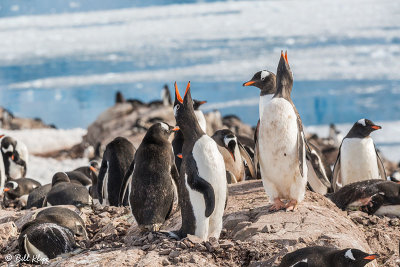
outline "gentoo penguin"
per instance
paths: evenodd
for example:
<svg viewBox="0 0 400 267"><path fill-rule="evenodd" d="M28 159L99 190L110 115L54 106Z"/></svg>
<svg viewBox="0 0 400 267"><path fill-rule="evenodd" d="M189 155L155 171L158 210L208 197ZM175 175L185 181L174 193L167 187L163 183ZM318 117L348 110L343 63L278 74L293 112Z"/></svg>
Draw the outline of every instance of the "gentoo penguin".
<svg viewBox="0 0 400 267"><path fill-rule="evenodd" d="M8 136L0 136L0 143L2 160L0 168L2 169L1 174L0 188L4 188L5 179L3 178L5 174L6 179L16 179L25 177L27 169L28 155L28 151L25 144L19 141L12 137Z"/></svg>
<svg viewBox="0 0 400 267"><path fill-rule="evenodd" d="M400 184L395 182L378 179L370 180L361 181L349 184L343 187L336 192L331 194L327 194L327 197L333 201L339 208L343 210L356 208L361 210L370 214L400 216Z"/></svg>
<svg viewBox="0 0 400 267"><path fill-rule="evenodd" d="M178 170L179 172L182 160L181 158L176 155L178 155L182 153L182 147L184 142L184 138L183 134L179 129L175 134L174 138L172 142L172 145L175 156L175 163ZM208 102L206 101L193 100L193 104L194 112L201 129L202 129L205 134L206 132L206 121L203 112L198 108L203 104Z"/></svg>
<svg viewBox="0 0 400 267"><path fill-rule="evenodd" d="M45 184L47 185L40 186L31 191L28 196L27 202L26 209L29 209L33 207L40 208L45 206L45 200L48 193L51 190L52 186L51 184Z"/></svg>
<svg viewBox="0 0 400 267"><path fill-rule="evenodd" d="M232 131L227 129L225 129L216 131L212 137L217 144L220 152L224 159L226 171L231 172L233 176L231 182L232 183L240 182L245 179L245 170L244 159L249 167L249 168L253 178L255 178L255 172L254 168L253 163L249 155Z"/></svg>
<svg viewBox="0 0 400 267"><path fill-rule="evenodd" d="M340 131L336 129L336 127L332 122L329 127L329 139L333 141L333 145L337 147L339 147L342 142L343 138L343 137Z"/></svg>
<svg viewBox="0 0 400 267"><path fill-rule="evenodd" d="M20 203L22 207L25 207L27 203L28 196L32 190L33 191L36 188L40 187L41 185L40 183L32 179L28 178L20 178L20 179L9 181L5 184L4 193L4 199L7 200L14 200L19 199L19 203Z"/></svg>
<svg viewBox="0 0 400 267"><path fill-rule="evenodd" d="M35 218L33 222L39 222L54 223L69 229L74 235L82 237L88 239L87 232L85 228L85 224L82 218L75 212L67 208L61 207L50 207L44 209L37 213ZM21 231L25 230L23 228Z"/></svg>
<svg viewBox="0 0 400 267"><path fill-rule="evenodd" d="M98 200L97 190L98 176L100 166L98 162L95 160L91 160L93 161L90 161L88 166L86 166L80 167L74 170L74 172L80 172L90 179L91 183L88 183L86 179L84 180L86 184L82 183L81 184L87 187L91 196L93 200Z"/></svg>
<svg viewBox="0 0 400 267"><path fill-rule="evenodd" d="M71 182L68 176L65 172L58 172L53 176L52 183L52 187L47 196L45 201L47 206L64 205L71 205L80 206L89 205L93 202L86 187L75 183L71 183Z"/></svg>
<svg viewBox="0 0 400 267"><path fill-rule="evenodd" d="M164 106L172 106L173 102L172 104L172 99L169 88L167 84L165 84L161 92L161 99Z"/></svg>
<svg viewBox="0 0 400 267"><path fill-rule="evenodd" d="M24 228L18 239L18 245L20 254L24 257L26 255L32 263L47 263L47 260L55 258L60 255L66 253L73 251L77 246L75 242L74 235L69 229L54 223L43 223L40 222L36 223L27 223L30 225ZM45 262L40 262L41 259Z"/></svg>
<svg viewBox="0 0 400 267"><path fill-rule="evenodd" d="M320 150L317 145L316 145L311 141L305 144L307 145L306 149L306 161L308 169L308 177L307 177L309 189L322 195L324 195L333 190L331 185L332 175L332 171L330 166L327 162L327 160L324 155Z"/></svg>
<svg viewBox="0 0 400 267"><path fill-rule="evenodd" d="M115 97L115 102L116 104L125 103L126 101L123 95L120 91L117 91Z"/></svg>
<svg viewBox="0 0 400 267"><path fill-rule="evenodd" d="M304 134L302 128L302 123L299 115L290 97L293 84L293 77L287 59L287 55L282 52L278 67L276 80L277 90L273 97L265 106L261 118L259 128L259 136L258 140L259 144L259 159L262 181L270 200L273 204L270 210L277 210L285 208L287 210L295 210L299 202L304 199L305 189L307 182L307 171ZM281 199L286 199L290 201L285 204Z"/></svg>
<svg viewBox="0 0 400 267"><path fill-rule="evenodd" d="M227 184L225 166L223 158L218 149L217 145L213 139L204 133L199 124L194 113L193 103L190 90L190 83L189 81L183 100L180 95L175 82L175 100L173 109L177 124L180 128L184 136L184 141L182 153L183 157L178 188L179 192L179 200L181 209L182 223L181 229L178 232L178 236L183 237L189 234L195 235L206 241L210 237L219 238L222 228L222 218L226 202L227 195Z"/></svg>
<svg viewBox="0 0 400 267"><path fill-rule="evenodd" d="M130 165L134 159L134 155L136 150L130 141L123 137L117 137L107 145L103 157L98 177L97 192L100 204L114 206L118 206L119 202L119 197L122 185L126 183L124 180L125 175ZM124 201L124 205L127 204L127 197Z"/></svg>
<svg viewBox="0 0 400 267"><path fill-rule="evenodd" d="M339 153L334 167L333 180L333 186L335 191L348 184L363 180L378 179L382 179L386 180L386 173L382 162L377 152L373 141L369 133L382 128L371 121L367 119L361 119L355 123L343 140L339 150Z"/></svg>
<svg viewBox="0 0 400 267"><path fill-rule="evenodd" d="M172 146L168 139L172 132L179 130L179 128L170 126L166 123L163 122L152 125L148 130L136 152L135 159L126 175L130 176L127 182L130 182L129 191L129 202L133 216L141 229L149 231L158 231L162 225L171 213L175 198L177 199L177 192L176 185L179 179L179 175L175 165L174 154L172 150ZM122 195L119 200L122 201L123 197Z"/></svg>
<svg viewBox="0 0 400 267"><path fill-rule="evenodd" d="M348 248L341 250L335 248L318 246L313 246L299 249L291 253L286 254L283 258L279 266L280 267L299 267L303 266L314 267L360 267L364 266L375 259L379 256L376 254L369 254L357 249L352 248Z"/></svg>

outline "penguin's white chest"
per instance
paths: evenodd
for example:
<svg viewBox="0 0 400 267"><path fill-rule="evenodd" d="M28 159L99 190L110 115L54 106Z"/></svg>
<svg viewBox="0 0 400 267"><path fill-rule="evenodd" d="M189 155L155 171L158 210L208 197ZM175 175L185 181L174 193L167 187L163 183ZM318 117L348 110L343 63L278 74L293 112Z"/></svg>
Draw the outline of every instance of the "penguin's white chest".
<svg viewBox="0 0 400 267"><path fill-rule="evenodd" d="M303 176L301 176L298 155L297 141L298 131L296 114L290 102L282 98L274 98L264 107L262 119L260 123L259 139L261 175L268 195L273 198L277 197L290 198L301 200L304 193L304 187L307 175L307 171L306 166L303 166ZM295 192L291 188L297 184L299 192ZM305 150L304 145L301 149Z"/></svg>
<svg viewBox="0 0 400 267"><path fill-rule="evenodd" d="M341 166L341 170L342 182L343 186L350 183L364 180L375 179L379 179L379 169L378 169L376 152L372 138L368 137L364 138L345 138L342 144L340 153L341 157L340 162Z"/></svg>
<svg viewBox="0 0 400 267"><path fill-rule="evenodd" d="M194 112L195 114L200 127L203 131L205 134L206 132L206 122L205 117L202 111L200 110L195 110Z"/></svg>
<svg viewBox="0 0 400 267"><path fill-rule="evenodd" d="M262 119L263 111L265 106L267 106L267 105L271 100L273 96L273 94L268 94L266 95L260 96L259 105L259 114L260 120Z"/></svg>

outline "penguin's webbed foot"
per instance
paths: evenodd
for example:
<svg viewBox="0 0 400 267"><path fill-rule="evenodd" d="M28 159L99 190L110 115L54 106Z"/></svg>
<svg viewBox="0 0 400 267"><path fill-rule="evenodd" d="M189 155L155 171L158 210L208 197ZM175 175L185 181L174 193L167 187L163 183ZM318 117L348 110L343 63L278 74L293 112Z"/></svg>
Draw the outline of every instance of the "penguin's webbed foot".
<svg viewBox="0 0 400 267"><path fill-rule="evenodd" d="M280 200L279 198L275 198L274 201L274 202L270 208L269 207L269 211L276 211L284 209L286 207L285 203Z"/></svg>
<svg viewBox="0 0 400 267"><path fill-rule="evenodd" d="M289 211L293 211L297 210L298 203L297 200L289 200L291 201L287 203L285 207L287 213Z"/></svg>

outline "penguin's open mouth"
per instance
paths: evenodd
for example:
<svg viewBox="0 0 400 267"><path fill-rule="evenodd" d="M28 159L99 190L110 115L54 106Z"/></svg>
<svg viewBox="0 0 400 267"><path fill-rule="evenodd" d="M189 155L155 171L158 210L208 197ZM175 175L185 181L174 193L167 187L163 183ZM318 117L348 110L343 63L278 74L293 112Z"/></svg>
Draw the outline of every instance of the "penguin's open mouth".
<svg viewBox="0 0 400 267"><path fill-rule="evenodd" d="M181 96L180 95L177 85L176 81L174 85L175 87L175 93L178 101L183 104L183 100Z"/></svg>
<svg viewBox="0 0 400 267"><path fill-rule="evenodd" d="M288 61L287 55L287 51L286 49L285 53L284 55L282 50L281 53L281 58L282 56L285 60L287 64L289 64Z"/></svg>
<svg viewBox="0 0 400 267"><path fill-rule="evenodd" d="M377 258L379 256L376 254L372 254L370 255L369 255L365 257L364 258L364 259L368 260L372 260L371 261Z"/></svg>
<svg viewBox="0 0 400 267"><path fill-rule="evenodd" d="M250 86L254 84L256 82L254 81L249 81L244 83L243 82L243 86Z"/></svg>
<svg viewBox="0 0 400 267"><path fill-rule="evenodd" d="M383 127L376 125L374 125L370 127L373 128L371 129L378 130L382 128Z"/></svg>

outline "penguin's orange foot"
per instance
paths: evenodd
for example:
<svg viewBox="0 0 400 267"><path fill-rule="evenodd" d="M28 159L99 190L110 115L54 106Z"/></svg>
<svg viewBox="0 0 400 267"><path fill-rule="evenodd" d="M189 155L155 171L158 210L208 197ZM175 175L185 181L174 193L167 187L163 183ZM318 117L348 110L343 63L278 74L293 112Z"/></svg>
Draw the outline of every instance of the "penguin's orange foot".
<svg viewBox="0 0 400 267"><path fill-rule="evenodd" d="M285 207L287 212L289 211L293 211L297 210L298 203L297 200L292 200L288 203L287 203Z"/></svg>
<svg viewBox="0 0 400 267"><path fill-rule="evenodd" d="M277 211L285 208L286 207L285 203L282 202L279 198L275 198L274 201L274 202L270 208L269 207L269 211Z"/></svg>

